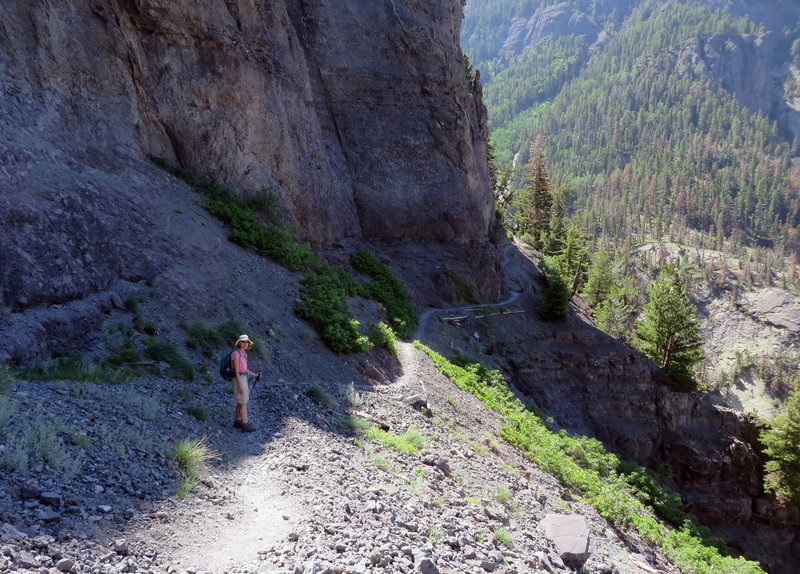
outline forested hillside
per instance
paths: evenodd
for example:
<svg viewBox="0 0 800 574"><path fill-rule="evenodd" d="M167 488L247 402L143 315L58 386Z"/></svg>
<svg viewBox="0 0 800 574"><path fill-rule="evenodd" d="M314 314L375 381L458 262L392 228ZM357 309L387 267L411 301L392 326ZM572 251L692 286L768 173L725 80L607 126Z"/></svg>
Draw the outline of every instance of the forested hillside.
<svg viewBox="0 0 800 574"><path fill-rule="evenodd" d="M575 0L559 3L546 0L468 0L461 42L474 67L480 70L498 161L526 165L530 141L540 135L554 187L566 185L573 191L572 209L591 237L688 240L690 230L702 231L705 247L745 246L776 247L787 257L800 251L800 166L796 160L800 120L797 105L800 52L800 7L794 2Z"/></svg>

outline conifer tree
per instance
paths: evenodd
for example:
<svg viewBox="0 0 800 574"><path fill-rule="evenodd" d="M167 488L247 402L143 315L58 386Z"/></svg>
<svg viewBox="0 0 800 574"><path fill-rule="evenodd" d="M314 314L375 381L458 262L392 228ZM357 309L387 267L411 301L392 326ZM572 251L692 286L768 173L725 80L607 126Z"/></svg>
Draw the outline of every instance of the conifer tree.
<svg viewBox="0 0 800 574"><path fill-rule="evenodd" d="M796 376L793 389L784 405L783 410L770 421L766 429L761 432L760 439L766 447L764 451L770 458L765 467L765 479L764 483L765 491L769 492L774 491L782 498L791 501L800 502L800 376Z"/></svg>
<svg viewBox="0 0 800 574"><path fill-rule="evenodd" d="M595 251L588 273L587 280L581 295L586 302L590 307L595 308L609 295L614 286L614 277L610 257L607 251L603 250Z"/></svg>
<svg viewBox="0 0 800 574"><path fill-rule="evenodd" d="M650 290L650 301L644 309L644 320L637 324L635 345L642 352L675 377L674 382L684 389L695 389L697 385L693 380L695 367L704 357L699 320L696 316L697 308L689 302L685 287L673 265L665 265Z"/></svg>
<svg viewBox="0 0 800 574"><path fill-rule="evenodd" d="M537 138L530 146L530 158L526 167L524 179L525 185L517 193L515 200L516 213L515 220L521 237L535 248L541 250L545 243L549 231L553 201L552 188L546 166L544 155L541 149L541 137Z"/></svg>

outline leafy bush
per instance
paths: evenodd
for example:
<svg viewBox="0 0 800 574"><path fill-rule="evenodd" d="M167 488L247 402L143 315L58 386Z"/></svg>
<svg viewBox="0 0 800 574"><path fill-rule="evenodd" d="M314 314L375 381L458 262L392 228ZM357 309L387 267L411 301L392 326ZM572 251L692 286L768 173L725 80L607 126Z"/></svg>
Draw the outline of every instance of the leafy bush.
<svg viewBox="0 0 800 574"><path fill-rule="evenodd" d="M397 349L394 332L389 326L382 322L371 324L369 331L369 338L373 345L386 349L393 357L397 358Z"/></svg>
<svg viewBox="0 0 800 574"><path fill-rule="evenodd" d="M511 496L510 489L506 486L499 486L496 491L495 498L500 504L506 504L510 500Z"/></svg>
<svg viewBox="0 0 800 574"><path fill-rule="evenodd" d="M498 542L506 546L512 550L514 546L514 538L512 534L505 529L501 527L496 527L493 532L493 539Z"/></svg>
<svg viewBox="0 0 800 574"><path fill-rule="evenodd" d="M373 281L363 284L358 287L359 294L367 298L374 299L383 305L386 310L390 322L394 330L400 338L405 339L410 337L418 323L418 317L411 304L411 298L410 294L401 281L392 274L389 268L374 256L369 250L361 248L353 256L350 261L356 269L372 277Z"/></svg>
<svg viewBox="0 0 800 574"><path fill-rule="evenodd" d="M150 339L146 343L145 353L153 360L166 363L170 367L171 371L175 378L186 380L192 380L194 376L194 368L192 363L178 347L170 343Z"/></svg>
<svg viewBox="0 0 800 574"><path fill-rule="evenodd" d="M212 357L219 349L232 347L240 335L244 333L252 333L253 329L248 323L237 319L230 319L215 327L203 320L195 321L188 325L181 325L186 331L188 336L186 343L187 347L200 350L205 357ZM266 355L266 349L264 344L260 339L254 338L250 353L263 359Z"/></svg>

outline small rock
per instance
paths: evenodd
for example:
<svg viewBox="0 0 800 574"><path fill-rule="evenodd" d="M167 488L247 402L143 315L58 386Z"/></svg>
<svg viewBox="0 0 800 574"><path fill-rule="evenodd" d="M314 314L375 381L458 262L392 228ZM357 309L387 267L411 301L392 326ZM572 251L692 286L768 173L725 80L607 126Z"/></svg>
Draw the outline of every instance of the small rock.
<svg viewBox="0 0 800 574"><path fill-rule="evenodd" d="M40 487L34 482L29 480L22 484L19 488L19 497L24 500L30 500L37 499L40 495L42 491Z"/></svg>
<svg viewBox="0 0 800 574"><path fill-rule="evenodd" d="M548 514L538 526L554 544L564 562L582 565L589 558L589 531L585 519L579 515L568 515Z"/></svg>
<svg viewBox="0 0 800 574"><path fill-rule="evenodd" d="M419 572L422 574L440 574L440 570L438 568L433 562L430 558L425 558L420 561L419 568Z"/></svg>
<svg viewBox="0 0 800 574"><path fill-rule="evenodd" d="M118 539L114 541L114 550L117 554L122 555L129 555L129 549L127 541L124 539Z"/></svg>
<svg viewBox="0 0 800 574"><path fill-rule="evenodd" d="M38 498L40 503L51 506L56 509L60 508L62 502L62 498L59 494L55 492L50 491L41 493Z"/></svg>
<svg viewBox="0 0 800 574"><path fill-rule="evenodd" d="M36 561L34 555L27 551L21 550L15 557L15 563L17 567L25 569L32 569L38 567L38 563Z"/></svg>
<svg viewBox="0 0 800 574"><path fill-rule="evenodd" d="M57 512L50 510L42 510L37 514L37 518L41 521L47 524L57 523L61 521L61 516Z"/></svg>
<svg viewBox="0 0 800 574"><path fill-rule="evenodd" d="M99 511L106 514L111 512L112 508L110 505L98 505L97 508Z"/></svg>
<svg viewBox="0 0 800 574"><path fill-rule="evenodd" d="M75 562L74 560L67 558L62 558L56 563L56 567L59 571L64 572L69 572L74 568Z"/></svg>

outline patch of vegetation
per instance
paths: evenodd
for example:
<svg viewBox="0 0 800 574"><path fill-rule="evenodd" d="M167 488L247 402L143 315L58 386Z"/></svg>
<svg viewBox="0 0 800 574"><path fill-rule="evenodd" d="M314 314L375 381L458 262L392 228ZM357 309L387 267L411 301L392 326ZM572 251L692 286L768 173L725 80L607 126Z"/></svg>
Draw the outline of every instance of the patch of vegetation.
<svg viewBox="0 0 800 574"><path fill-rule="evenodd" d="M506 486L499 486L496 491L495 496L496 501L501 504L505 504L509 502L511 498L511 494L510 489Z"/></svg>
<svg viewBox="0 0 800 574"><path fill-rule="evenodd" d="M730 556L722 541L711 536L707 528L700 526L693 517L672 505L678 500L644 470L632 476L633 462L623 465L616 455L607 452L599 441L590 438L569 436L565 431L554 432L513 394L500 371L490 371L477 364L461 366L455 364L416 341L414 345L426 352L439 370L457 385L482 400L487 407L499 413L503 420L501 434L507 441L521 450L543 470L552 474L564 485L582 494L583 501L595 507L602 516L612 524L621 527L633 527L648 542L660 546L666 555L683 571L703 574L714 571L736 574L764 574L756 562ZM658 514L664 521L659 521L652 513Z"/></svg>
<svg viewBox="0 0 800 574"><path fill-rule="evenodd" d="M339 396L340 402L349 407L357 407L361 405L363 400L359 393L355 389L352 380L349 384L341 388L339 392Z"/></svg>
<svg viewBox="0 0 800 574"><path fill-rule="evenodd" d="M203 407L194 406L190 406L185 408L185 412L199 421L204 422L209 420L209 416L207 412Z"/></svg>
<svg viewBox="0 0 800 574"><path fill-rule="evenodd" d="M89 449L92 444L91 438L84 433L75 433L72 437L72 443L75 445L85 449Z"/></svg>
<svg viewBox="0 0 800 574"><path fill-rule="evenodd" d="M11 472L26 473L31 465L45 464L55 471L70 475L78 471L82 463L79 458L68 456L62 438L66 429L62 421L55 419L47 420L37 413L22 420L10 420L4 427L3 432L5 447L0 453L0 467Z"/></svg>
<svg viewBox="0 0 800 574"><path fill-rule="evenodd" d="M418 324L418 317L411 304L411 298L410 294L401 281L392 274L391 270L368 250L362 248L357 251L351 259L352 266L370 277L374 280L359 286L359 295L378 301L386 310L389 320L394 331L402 339L409 338Z"/></svg>
<svg viewBox="0 0 800 574"><path fill-rule="evenodd" d="M419 452L425 445L426 439L422 433L416 429L410 429L400 436L389 431L385 431L376 426L372 426L368 433L368 438L379 442L386 447L405 453Z"/></svg>
<svg viewBox="0 0 800 574"><path fill-rule="evenodd" d="M568 315L568 307L570 296L570 292L569 287L560 270L558 262L554 257L547 256L542 258L540 265L543 274L542 276L545 283L545 289L543 295L543 305L538 312L540 318L545 321L552 322L564 321Z"/></svg>
<svg viewBox="0 0 800 574"><path fill-rule="evenodd" d="M353 434L360 437L368 435L372 425L362 418L354 415L349 415L341 418L340 421L344 427L345 427Z"/></svg>
<svg viewBox="0 0 800 574"><path fill-rule="evenodd" d="M387 472L391 472L391 462L383 455L379 453L371 455L371 461L375 467L379 469Z"/></svg>
<svg viewBox="0 0 800 574"><path fill-rule="evenodd" d="M504 528L500 527L496 527L493 532L493 539L511 549L513 549L514 545L514 539L513 535Z"/></svg>
<svg viewBox="0 0 800 574"><path fill-rule="evenodd" d="M345 271L321 262L316 266L316 272L307 275L301 281L300 300L293 309L297 315L311 324L329 348L338 353L352 353L367 350L370 346L369 340L359 332L359 322L352 318L347 299L357 294L358 287L354 279Z"/></svg>
<svg viewBox="0 0 800 574"><path fill-rule="evenodd" d="M372 344L377 347L381 347L387 350L393 357L397 358L397 348L395 340L395 334L391 327L382 322L378 322L371 325L369 331L369 338Z"/></svg>
<svg viewBox="0 0 800 574"><path fill-rule="evenodd" d="M30 369L23 370L19 377L29 381L68 381L118 384L132 379L141 375L141 371L125 368L120 368L108 363L100 363L84 362L83 358L76 356L37 360Z"/></svg>
<svg viewBox="0 0 800 574"><path fill-rule="evenodd" d="M198 320L188 324L179 325L187 332L187 347L200 350L205 357L212 357L219 349L232 347L240 335L244 333L252 333L253 329L248 323L237 319L230 319L215 327L203 320ZM267 355L264 343L258 339L252 339L253 343L250 352L259 358L263 358Z"/></svg>
<svg viewBox="0 0 800 574"><path fill-rule="evenodd" d="M268 223L259 218L259 212L275 203L276 197L265 192L263 199L256 196L242 202L230 189L205 178L197 177L184 169L170 164L163 158L150 157L152 161L164 170L185 181L206 198L205 208L230 228L229 240L275 262L291 271L303 271L307 274L301 282L300 300L294 310L297 315L311 324L329 348L338 353L360 352L370 348L368 339L359 332L359 323L353 319L346 298L356 295L376 299L389 311L394 329L402 336L409 336L418 319L410 303L410 295L399 280L367 250L360 250L354 257L354 266L373 277L374 281L361 286L343 269L330 266L313 253L307 243L300 244L294 232L279 225Z"/></svg>
<svg viewBox="0 0 800 574"><path fill-rule="evenodd" d="M176 442L168 454L169 458L175 462L184 479L178 490L178 496L182 498L186 496L203 476L207 474L207 466L210 461L218 458L219 454L208 446L206 437L201 439L186 439Z"/></svg>
<svg viewBox="0 0 800 574"><path fill-rule="evenodd" d="M3 395L9 391L14 384L16 380L16 376L14 372L11 367L5 364L0 364L0 395Z"/></svg>
<svg viewBox="0 0 800 574"><path fill-rule="evenodd" d="M475 294L475 286L467 281L462 275L455 270L445 266L443 272L446 276L452 280L455 286L456 294L457 299L468 303L475 304L479 303L478 299Z"/></svg>
<svg viewBox="0 0 800 574"><path fill-rule="evenodd" d="M146 355L155 361L166 363L170 368L172 374L175 378L189 381L193 379L194 375L194 366L182 350L173 344L153 339L149 339L145 341L146 346L145 351Z"/></svg>
<svg viewBox="0 0 800 574"><path fill-rule="evenodd" d="M800 374L795 379L794 387L782 410L770 421L765 429L760 433L760 439L766 447L764 451L770 459L765 466L765 478L764 487L767 492L775 492L779 498L785 501L800 502Z"/></svg>
<svg viewBox="0 0 800 574"><path fill-rule="evenodd" d="M309 386L305 393L308 397L315 402L323 406L330 407L334 407L338 406L338 402L332 394L318 384L314 383Z"/></svg>

